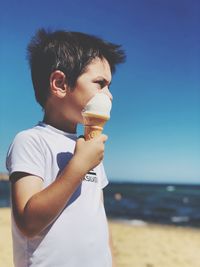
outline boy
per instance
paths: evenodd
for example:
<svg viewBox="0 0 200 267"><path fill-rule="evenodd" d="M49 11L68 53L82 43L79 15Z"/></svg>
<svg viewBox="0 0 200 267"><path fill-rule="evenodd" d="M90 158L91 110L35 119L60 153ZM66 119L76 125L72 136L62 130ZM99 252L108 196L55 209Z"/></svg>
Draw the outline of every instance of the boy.
<svg viewBox="0 0 200 267"><path fill-rule="evenodd" d="M83 137L77 139L76 132L77 123L82 123L81 112L88 101L97 93L105 93L112 99L109 89L112 73L115 69L115 65L124 61L125 55L118 45L111 44L93 36L81 33L61 31L48 32L41 28L37 33L28 46L28 56L36 99L44 111L44 120L31 129L19 133L15 138L9 149L7 159L7 167L10 174L12 198L12 213L14 260L15 266L20 267L34 266L49 267L112 267L111 253L108 240L109 236L102 195L102 190L108 183L102 163L104 151L104 144L108 137L103 134L89 141L85 141ZM87 175L87 179L83 178Z"/></svg>

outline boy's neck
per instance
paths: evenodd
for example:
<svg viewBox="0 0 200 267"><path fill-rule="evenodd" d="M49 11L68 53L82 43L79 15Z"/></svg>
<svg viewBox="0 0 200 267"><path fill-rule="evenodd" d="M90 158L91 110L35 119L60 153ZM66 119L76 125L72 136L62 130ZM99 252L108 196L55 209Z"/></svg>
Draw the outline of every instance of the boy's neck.
<svg viewBox="0 0 200 267"><path fill-rule="evenodd" d="M63 121L56 118L56 119L50 117L45 114L43 120L43 122L54 127L55 128L56 128L65 132L72 133L76 133L77 126L78 125L73 123L70 121Z"/></svg>

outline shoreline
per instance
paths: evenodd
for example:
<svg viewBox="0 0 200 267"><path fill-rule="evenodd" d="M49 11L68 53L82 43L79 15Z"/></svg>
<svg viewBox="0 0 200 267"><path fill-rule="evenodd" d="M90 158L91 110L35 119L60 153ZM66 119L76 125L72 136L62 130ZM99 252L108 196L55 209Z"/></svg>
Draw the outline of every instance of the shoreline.
<svg viewBox="0 0 200 267"><path fill-rule="evenodd" d="M115 220L109 220L109 226L112 233L114 256L118 267L134 267L132 266L142 267L199 267L200 257L199 253L200 243L200 229L191 228L166 225L144 223L136 220L134 225L128 224L128 223ZM9 267L13 267L12 260L12 241L11 236L10 213L10 208L0 208L0 249L1 253L0 260L0 266Z"/></svg>
<svg viewBox="0 0 200 267"><path fill-rule="evenodd" d="M108 218L108 221L115 224L115 223L118 224L130 226L135 227L155 226L160 227L165 227L178 228L195 230L200 231L200 228L198 224L198 226L190 224L175 224L171 223L157 222L147 221L140 219L135 219L113 218Z"/></svg>
<svg viewBox="0 0 200 267"><path fill-rule="evenodd" d="M9 175L6 173L1 173L0 171L0 181L9 181Z"/></svg>

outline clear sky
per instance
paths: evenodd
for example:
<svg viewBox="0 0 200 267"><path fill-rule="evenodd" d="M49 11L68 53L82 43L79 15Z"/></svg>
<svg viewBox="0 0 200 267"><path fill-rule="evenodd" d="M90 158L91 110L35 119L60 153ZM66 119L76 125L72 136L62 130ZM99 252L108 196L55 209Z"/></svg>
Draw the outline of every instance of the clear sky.
<svg viewBox="0 0 200 267"><path fill-rule="evenodd" d="M105 127L105 132L110 137L107 142L104 162L108 176L112 180L124 181L189 182L200 183L200 39L200 0L126 0L98 1L94 0L84 1L79 0L39 1L15 1L8 0L1 3L0 16L0 93L0 171L6 171L4 162L7 149L16 133L32 126L42 119L42 110L35 101L26 56L26 47L31 37L39 27L54 29L64 29L94 34L108 40L122 45L127 54L127 62L119 66L112 82L111 89L114 98L111 119ZM83 132L80 126L79 133Z"/></svg>

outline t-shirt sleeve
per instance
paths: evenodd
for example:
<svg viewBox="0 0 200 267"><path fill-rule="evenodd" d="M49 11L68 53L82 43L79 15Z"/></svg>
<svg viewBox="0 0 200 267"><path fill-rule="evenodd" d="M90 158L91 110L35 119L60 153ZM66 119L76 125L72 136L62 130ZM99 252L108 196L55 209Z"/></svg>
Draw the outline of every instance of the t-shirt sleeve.
<svg viewBox="0 0 200 267"><path fill-rule="evenodd" d="M105 170L103 163L100 164L101 170L101 187L102 189L106 187L108 184L109 183L108 180Z"/></svg>
<svg viewBox="0 0 200 267"><path fill-rule="evenodd" d="M15 172L24 172L37 176L41 177L43 180L45 175L44 170L45 170L44 165L44 154L41 149L40 140L38 136L25 131L20 133L15 137L15 138L8 151L6 162L6 166L10 175Z"/></svg>

